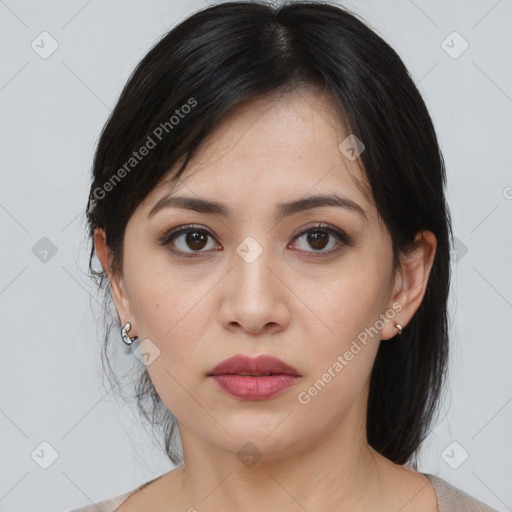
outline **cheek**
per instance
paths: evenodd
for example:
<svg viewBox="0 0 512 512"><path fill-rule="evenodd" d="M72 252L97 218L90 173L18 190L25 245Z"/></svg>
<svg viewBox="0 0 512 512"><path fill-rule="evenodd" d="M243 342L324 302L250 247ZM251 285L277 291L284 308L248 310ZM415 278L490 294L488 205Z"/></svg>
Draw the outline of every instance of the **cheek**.
<svg viewBox="0 0 512 512"><path fill-rule="evenodd" d="M308 374L297 394L297 403L310 413L327 423L331 421L335 423L357 404L357 408L362 405L360 397L371 372L380 342L380 329L376 329L375 325L381 312L382 302L372 287L353 286L347 284L339 293L324 298L323 314L330 328L328 334L320 337L309 336L313 343L307 348Z"/></svg>
<svg viewBox="0 0 512 512"><path fill-rule="evenodd" d="M387 305L387 289L389 270L385 265L363 255L338 271L329 281L324 280L321 286L311 286L306 296L308 303L323 321L325 334L332 335L338 340L338 347L343 348L342 339L347 344L360 333L374 325L380 314L385 312ZM317 341L321 344L322 340L317 337Z"/></svg>
<svg viewBox="0 0 512 512"><path fill-rule="evenodd" d="M328 421L328 418L335 419L346 415L356 404L360 404L363 389L371 371L376 353L376 345L363 346L360 342L357 347L351 345L351 350L341 351L335 354L324 363L316 375L304 382L297 392L297 402L299 407L318 418L323 417L324 421L318 422L321 424Z"/></svg>
<svg viewBox="0 0 512 512"><path fill-rule="evenodd" d="M208 297L201 298L205 293L194 289L188 293L177 289L175 285L171 288L163 287L161 279L154 287L151 282L146 281L144 288L138 296L133 307L133 313L137 321L139 336L143 339L149 338L159 349L167 365L187 364L193 360L199 348L197 340L204 338L204 333L209 321L208 308ZM196 366L200 360L195 358Z"/></svg>
<svg viewBox="0 0 512 512"><path fill-rule="evenodd" d="M197 418L204 412L192 398L189 393L195 394L195 389L203 374L207 370L205 360L206 349L201 346L201 340L207 339L204 334L208 324L208 316L205 309L208 305L207 298L199 300L204 293L192 292L188 294L175 289L168 289L160 280L156 283L146 280L144 292L139 295L134 313L137 319L139 330L144 339L149 338L158 350L158 357L148 365L148 372L155 389L166 406L181 420L190 416Z"/></svg>
<svg viewBox="0 0 512 512"><path fill-rule="evenodd" d="M176 332L188 327L196 325L190 319L194 317L197 306L201 308L201 299L205 294L208 288L208 284L204 279L196 278L177 264L172 264L171 256L161 247L151 247L148 241L144 243L147 248L135 247L133 251L127 254L125 262L125 271L127 278L127 286L131 309L133 314L136 319L139 332L143 337L153 339L159 344L164 344L170 339L176 339Z"/></svg>
<svg viewBox="0 0 512 512"><path fill-rule="evenodd" d="M127 286L129 290L131 310L137 323L138 335L141 340L150 339L160 351L160 365L173 373L195 366L196 372L201 370L200 366L205 348L199 346L199 341L206 338L204 334L210 323L211 295L207 293L212 287L211 279L194 279L184 271L179 272L176 268L161 260L161 254L149 256L144 266L148 270L140 271L133 265Z"/></svg>
<svg viewBox="0 0 512 512"><path fill-rule="evenodd" d="M346 267L338 276L322 289L309 290L308 305L323 322L309 321L302 325L308 337L308 364L309 376L307 386L318 379L329 383L327 387L331 390L344 388L343 395L355 388L360 389L371 370L380 342L380 332L383 326L380 319L387 306L385 289L389 271L373 260L360 258L358 262ZM325 400L330 393L322 393Z"/></svg>

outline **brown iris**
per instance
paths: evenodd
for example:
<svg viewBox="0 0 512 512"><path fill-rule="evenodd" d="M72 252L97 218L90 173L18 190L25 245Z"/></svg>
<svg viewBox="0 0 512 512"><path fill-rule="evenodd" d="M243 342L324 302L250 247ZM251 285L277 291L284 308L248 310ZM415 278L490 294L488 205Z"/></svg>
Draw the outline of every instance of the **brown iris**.
<svg viewBox="0 0 512 512"><path fill-rule="evenodd" d="M186 234L186 243L190 248L194 250L198 250L203 249L206 244L208 239L208 235L205 231L201 231L195 230L197 231L191 231Z"/></svg>
<svg viewBox="0 0 512 512"><path fill-rule="evenodd" d="M317 250L323 249L327 244L329 236L327 232L323 231L312 231L307 235L307 240L311 247Z"/></svg>

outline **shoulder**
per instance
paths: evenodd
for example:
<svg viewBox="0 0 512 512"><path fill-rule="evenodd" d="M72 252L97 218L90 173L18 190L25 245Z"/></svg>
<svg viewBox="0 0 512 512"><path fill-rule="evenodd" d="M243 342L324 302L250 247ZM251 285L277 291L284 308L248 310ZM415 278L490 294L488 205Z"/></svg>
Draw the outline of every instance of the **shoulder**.
<svg viewBox="0 0 512 512"><path fill-rule="evenodd" d="M497 511L461 490L453 486L446 481L437 476L426 473L422 473L427 477L434 487L437 496L439 512L497 512Z"/></svg>
<svg viewBox="0 0 512 512"><path fill-rule="evenodd" d="M147 486L156 480L161 477L158 477L144 483L129 491L115 497L98 502L78 508L74 509L68 512L98 512L99 509L102 512L116 512L119 506L124 502L131 496Z"/></svg>

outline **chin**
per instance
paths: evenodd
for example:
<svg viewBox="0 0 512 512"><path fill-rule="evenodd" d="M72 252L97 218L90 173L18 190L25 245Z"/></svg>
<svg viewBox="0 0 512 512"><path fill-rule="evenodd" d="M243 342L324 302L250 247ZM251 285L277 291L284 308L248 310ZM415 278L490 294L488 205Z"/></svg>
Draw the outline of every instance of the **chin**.
<svg viewBox="0 0 512 512"><path fill-rule="evenodd" d="M307 433L295 422L287 424L287 420L283 420L289 412L282 411L277 415L265 415L263 418L261 412L257 415L241 415L228 421L223 421L223 425L233 437L231 438L225 431L220 439L217 435L209 441L235 454L240 458L247 452L252 455L266 459L277 458L289 455L301 449L299 447L308 445ZM294 415L290 413L290 419Z"/></svg>

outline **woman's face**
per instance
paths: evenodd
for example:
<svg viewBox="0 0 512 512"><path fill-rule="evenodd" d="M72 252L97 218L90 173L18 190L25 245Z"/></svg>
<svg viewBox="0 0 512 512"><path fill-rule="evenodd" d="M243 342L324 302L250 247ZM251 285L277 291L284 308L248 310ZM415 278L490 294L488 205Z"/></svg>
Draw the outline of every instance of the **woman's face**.
<svg viewBox="0 0 512 512"><path fill-rule="evenodd" d="M267 456L280 456L300 450L343 430L345 436L363 432L369 376L380 340L396 335L393 320L402 321L395 295L402 283L392 269L392 247L389 232L379 220L372 197L357 186L365 180L351 151L337 148L347 136L337 121L332 101L313 90L302 90L285 97L259 98L246 103L224 119L177 183L161 183L132 215L125 232L123 271L115 297L121 320L133 322L130 335L137 335L149 354L148 371L159 395L178 420L185 450L190 439L236 452L249 441ZM297 375L214 377L210 374L220 362L239 354L253 358L262 354L274 356L295 369ZM192 210L163 200L171 195L220 204L210 212ZM342 197L340 204L309 207L306 199L321 195ZM192 223L189 233L181 233L160 243L171 230ZM235 368L233 373L252 373Z"/></svg>

